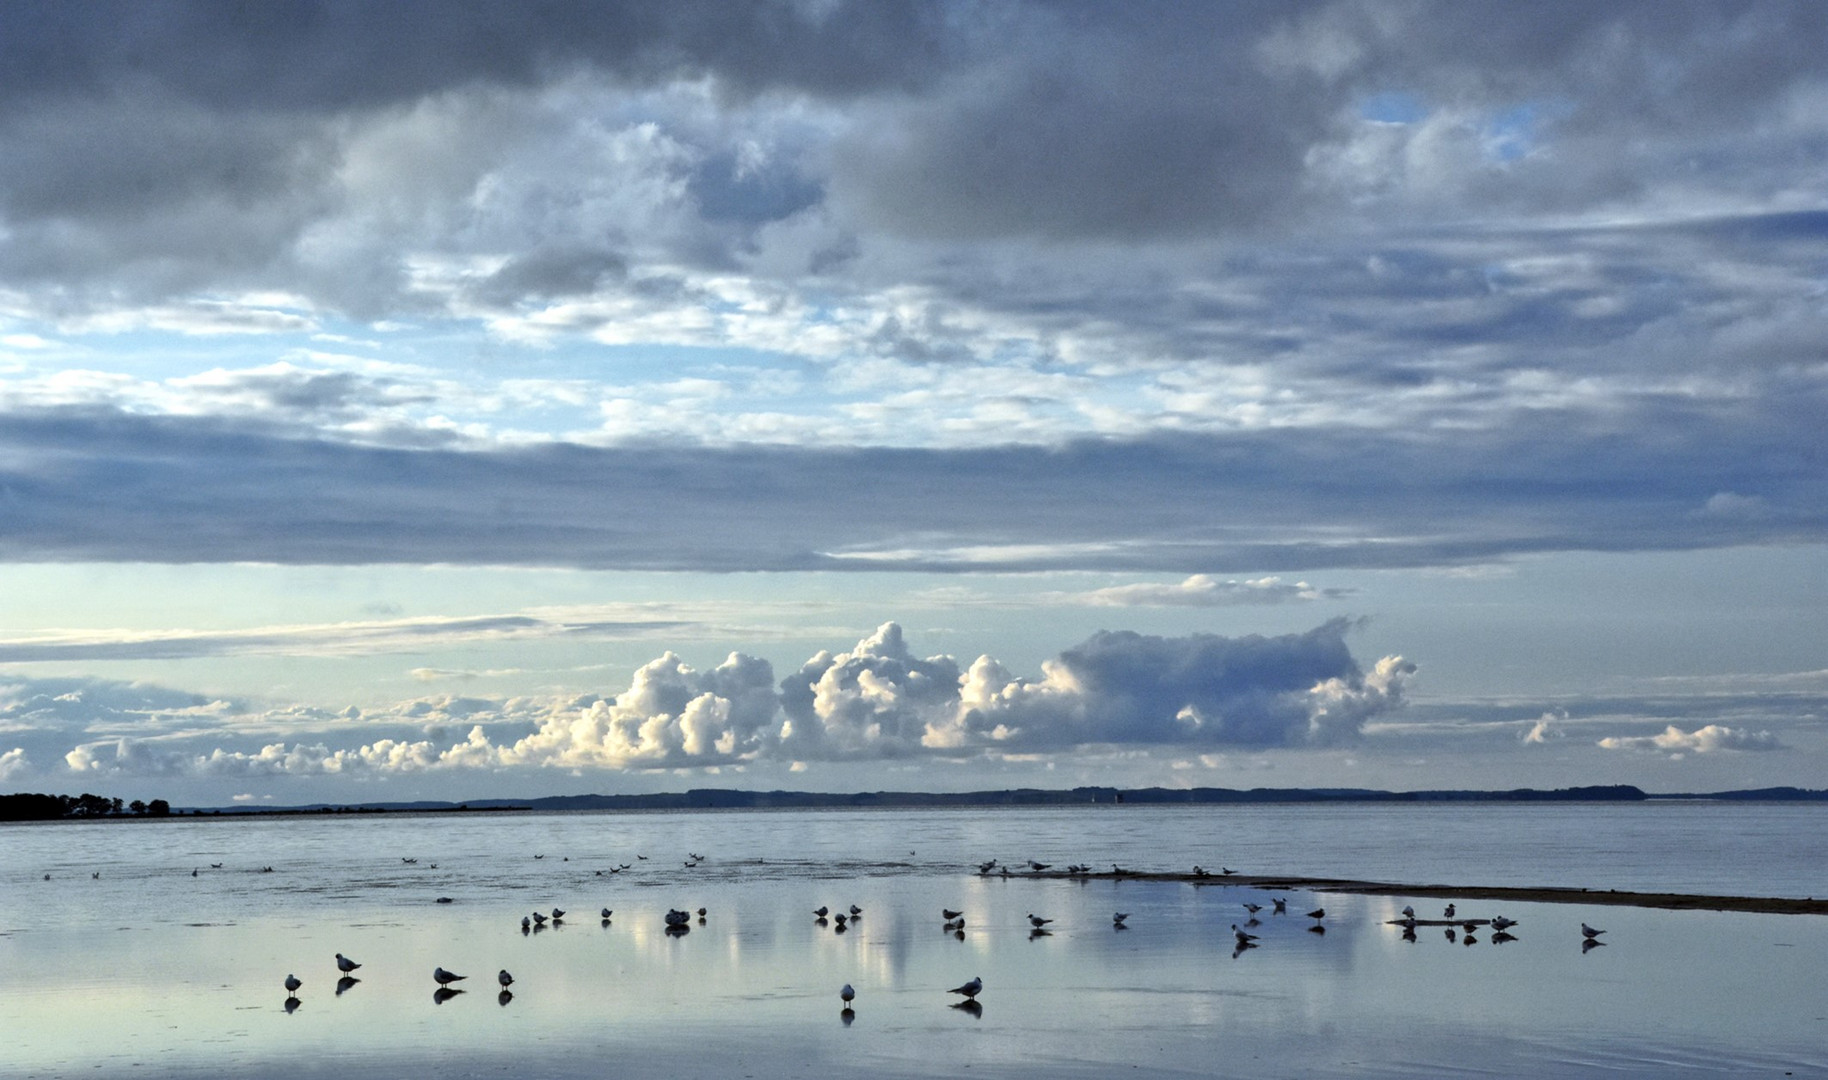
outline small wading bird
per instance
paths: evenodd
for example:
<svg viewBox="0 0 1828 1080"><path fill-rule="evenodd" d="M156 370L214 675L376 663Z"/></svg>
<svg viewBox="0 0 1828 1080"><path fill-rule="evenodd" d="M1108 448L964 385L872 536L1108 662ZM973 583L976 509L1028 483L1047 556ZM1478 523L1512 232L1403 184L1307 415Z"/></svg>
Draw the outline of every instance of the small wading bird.
<svg viewBox="0 0 1828 1080"><path fill-rule="evenodd" d="M361 964L350 959L340 953L336 953L336 959L337 965L340 972L347 974L361 967Z"/></svg>
<svg viewBox="0 0 1828 1080"><path fill-rule="evenodd" d="M1129 913L1121 912L1114 912L1113 917L1113 924L1118 927L1123 927L1125 922L1129 916Z"/></svg>
<svg viewBox="0 0 1828 1080"><path fill-rule="evenodd" d="M982 977L976 977L958 987L951 989L949 993L964 995L968 999L974 999L981 992L983 985Z"/></svg>
<svg viewBox="0 0 1828 1080"><path fill-rule="evenodd" d="M1443 918L1451 919L1455 917L1455 912L1456 908L1453 903L1449 903L1445 908L1443 914Z"/></svg>
<svg viewBox="0 0 1828 1080"><path fill-rule="evenodd" d="M1584 938L1591 940L1606 932L1605 930L1592 928L1587 924L1582 922L1580 926L1581 932ZM1496 924L1496 920L1494 920L1494 927Z"/></svg>
<svg viewBox="0 0 1828 1080"><path fill-rule="evenodd" d="M852 985L847 983L840 989L840 996L845 1008L849 1008L856 995L856 993Z"/></svg>
<svg viewBox="0 0 1828 1080"><path fill-rule="evenodd" d="M1324 919L1326 913L1324 908L1318 908L1307 913L1307 917L1319 920Z"/></svg>
<svg viewBox="0 0 1828 1080"><path fill-rule="evenodd" d="M453 982L464 980L467 976L454 974L437 965L434 970L433 978L442 986L447 986Z"/></svg>
<svg viewBox="0 0 1828 1080"><path fill-rule="evenodd" d="M289 995L295 995L302 985L302 981L297 978L294 974L289 973L284 981L284 985L287 990Z"/></svg>
<svg viewBox="0 0 1828 1080"><path fill-rule="evenodd" d="M1286 898L1272 898L1273 914L1286 914Z"/></svg>
<svg viewBox="0 0 1828 1080"><path fill-rule="evenodd" d="M512 976L505 968L498 972L498 984L505 990L513 984L514 980Z"/></svg>

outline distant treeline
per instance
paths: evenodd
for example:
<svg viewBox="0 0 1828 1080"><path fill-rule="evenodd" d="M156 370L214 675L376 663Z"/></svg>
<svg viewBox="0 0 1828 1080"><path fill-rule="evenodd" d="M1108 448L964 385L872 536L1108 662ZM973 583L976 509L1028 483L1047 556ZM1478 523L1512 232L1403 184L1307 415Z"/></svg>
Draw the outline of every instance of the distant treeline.
<svg viewBox="0 0 1828 1080"><path fill-rule="evenodd" d="M137 800L124 804L122 799L86 793L77 796L28 793L17 793L9 795L0 795L0 821L56 820L70 818L95 818L137 816L163 817L172 814L168 800L156 799L149 802Z"/></svg>

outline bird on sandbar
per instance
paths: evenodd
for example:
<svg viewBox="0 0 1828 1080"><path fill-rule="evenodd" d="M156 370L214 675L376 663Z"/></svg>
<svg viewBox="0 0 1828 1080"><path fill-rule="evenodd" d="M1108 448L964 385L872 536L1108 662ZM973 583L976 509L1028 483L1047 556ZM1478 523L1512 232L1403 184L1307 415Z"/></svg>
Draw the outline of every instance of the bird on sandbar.
<svg viewBox="0 0 1828 1080"><path fill-rule="evenodd" d="M505 969L501 969L498 973L498 984L505 990L513 984L514 980L511 974Z"/></svg>
<svg viewBox="0 0 1828 1080"><path fill-rule="evenodd" d="M1582 936L1588 939L1594 939L1606 932L1605 930L1597 929L1591 927L1583 921L1580 926Z"/></svg>
<svg viewBox="0 0 1828 1080"><path fill-rule="evenodd" d="M468 976L457 975L438 966L434 968L433 978L442 986L447 986L452 982L464 980Z"/></svg>
<svg viewBox="0 0 1828 1080"><path fill-rule="evenodd" d="M1241 905L1253 916L1261 911L1263 905L1247 902Z"/></svg>
<svg viewBox="0 0 1828 1080"><path fill-rule="evenodd" d="M1052 864L1043 864L1036 861L1030 860L1029 864L1032 871L1037 872L1043 871L1050 868Z"/></svg>
<svg viewBox="0 0 1828 1080"><path fill-rule="evenodd" d="M983 985L982 977L976 977L960 986L952 989L947 992L964 995L968 999L974 999L982 991Z"/></svg>
<svg viewBox="0 0 1828 1080"><path fill-rule="evenodd" d="M351 973L363 965L350 959L340 953L336 953L336 960L339 971L345 974Z"/></svg>
<svg viewBox="0 0 1828 1080"><path fill-rule="evenodd" d="M1122 927L1129 916L1129 913L1121 912L1114 912L1113 917L1113 923L1115 926Z"/></svg>
<svg viewBox="0 0 1828 1080"><path fill-rule="evenodd" d="M812 913L819 918L826 918L829 914L829 906L822 905L818 908L814 909Z"/></svg>
<svg viewBox="0 0 1828 1080"><path fill-rule="evenodd" d="M1248 933L1240 928L1235 923L1231 925L1237 944L1245 944L1254 941L1258 939L1258 935Z"/></svg>
<svg viewBox="0 0 1828 1080"><path fill-rule="evenodd" d="M612 913L612 909L605 907L603 907L600 914L603 920L607 920L611 918Z"/></svg>
<svg viewBox="0 0 1828 1080"><path fill-rule="evenodd" d="M1307 913L1307 917L1319 920L1324 919L1326 913L1324 908L1318 908Z"/></svg>
<svg viewBox="0 0 1828 1080"><path fill-rule="evenodd" d="M863 909L853 903L849 908L850 915L854 919L863 913Z"/></svg>
<svg viewBox="0 0 1828 1080"><path fill-rule="evenodd" d="M1042 928L1055 920L1049 918L1043 918L1030 913L1026 916L1035 929Z"/></svg>
<svg viewBox="0 0 1828 1080"><path fill-rule="evenodd" d="M1286 898L1272 898L1273 914L1286 914Z"/></svg>
<svg viewBox="0 0 1828 1080"><path fill-rule="evenodd" d="M289 994L295 995L298 990L302 985L302 981L297 978L294 974L289 973L284 981L284 985Z"/></svg>
<svg viewBox="0 0 1828 1080"><path fill-rule="evenodd" d="M547 917L545 914L535 911L531 916L535 924L542 925L547 922Z"/></svg>
<svg viewBox="0 0 1828 1080"><path fill-rule="evenodd" d="M1455 917L1456 904L1450 903L1445 907L1443 914L1443 918L1451 919Z"/></svg>
<svg viewBox="0 0 1828 1080"><path fill-rule="evenodd" d="M962 911L942 908L942 915L945 920L949 921L957 918L963 914Z"/></svg>
<svg viewBox="0 0 1828 1080"><path fill-rule="evenodd" d="M1401 914L1412 920L1415 918L1415 914L1413 906L1407 905L1401 910Z"/></svg>
<svg viewBox="0 0 1828 1080"><path fill-rule="evenodd" d="M1495 931L1500 931L1505 930L1512 926L1517 925L1517 921L1501 916L1494 917L1491 921L1491 925Z"/></svg>
<svg viewBox="0 0 1828 1080"><path fill-rule="evenodd" d="M845 983L840 991L840 996L845 1008L849 1008L856 995L855 991L851 984Z"/></svg>

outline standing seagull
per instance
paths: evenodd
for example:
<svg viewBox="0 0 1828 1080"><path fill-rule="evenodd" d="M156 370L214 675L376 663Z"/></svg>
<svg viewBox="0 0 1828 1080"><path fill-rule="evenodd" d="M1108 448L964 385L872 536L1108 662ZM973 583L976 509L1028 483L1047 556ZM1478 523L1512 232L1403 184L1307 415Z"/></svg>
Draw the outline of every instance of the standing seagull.
<svg viewBox="0 0 1828 1080"><path fill-rule="evenodd" d="M1445 907L1443 914L1443 918L1451 919L1455 917L1456 904L1450 903Z"/></svg>
<svg viewBox="0 0 1828 1080"><path fill-rule="evenodd" d="M505 990L512 985L514 981L513 976L505 969L501 969L498 974L498 984Z"/></svg>
<svg viewBox="0 0 1828 1080"><path fill-rule="evenodd" d="M1583 922L1581 924L1581 932L1585 938L1591 940L1606 932L1605 930L1597 929L1593 928Z"/></svg>
<svg viewBox="0 0 1828 1080"><path fill-rule="evenodd" d="M1114 912L1113 917L1113 921L1114 925L1120 928L1124 927L1125 920L1129 917L1129 913L1121 912Z"/></svg>
<svg viewBox="0 0 1828 1080"><path fill-rule="evenodd" d="M434 968L434 979L442 986L448 986L451 982L460 981L467 978L467 976L458 975L447 971L440 966Z"/></svg>
<svg viewBox="0 0 1828 1080"><path fill-rule="evenodd" d="M1030 913L1027 917L1031 924L1036 929L1040 929L1055 920L1049 918L1043 918Z"/></svg>
<svg viewBox="0 0 1828 1080"><path fill-rule="evenodd" d="M1317 920L1324 919L1326 913L1324 908L1318 908L1307 913L1307 917Z"/></svg>
<svg viewBox="0 0 1828 1080"><path fill-rule="evenodd" d="M951 993L964 995L968 999L974 999L982 991L983 983L981 977L975 977L964 984L949 991Z"/></svg>
<svg viewBox="0 0 1828 1080"><path fill-rule="evenodd" d="M295 995L298 990L302 985L302 981L297 978L294 974L289 973L284 981L284 985L287 990L289 995Z"/></svg>
<svg viewBox="0 0 1828 1080"><path fill-rule="evenodd" d="M1286 914L1286 898L1272 898L1273 914Z"/></svg>
<svg viewBox="0 0 1828 1080"><path fill-rule="evenodd" d="M361 967L361 964L350 959L338 952L336 956L337 965L340 972L348 974Z"/></svg>
<svg viewBox="0 0 1828 1080"><path fill-rule="evenodd" d="M840 997L844 1004L844 1009L849 1009L852 1002L856 995L854 988L848 982L840 989Z"/></svg>

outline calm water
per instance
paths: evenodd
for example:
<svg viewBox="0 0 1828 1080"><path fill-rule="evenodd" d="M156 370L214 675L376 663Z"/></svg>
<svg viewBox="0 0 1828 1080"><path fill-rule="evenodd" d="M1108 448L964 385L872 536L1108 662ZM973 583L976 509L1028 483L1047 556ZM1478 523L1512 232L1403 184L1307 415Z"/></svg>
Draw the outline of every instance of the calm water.
<svg viewBox="0 0 1828 1080"><path fill-rule="evenodd" d="M1539 884L1765 895L1828 896L1828 811L1814 806L1637 805L1194 808L425 816L216 820L0 828L0 1076L395 1074L592 1076L1069 1075L1389 1076L1434 1075L1823 1075L1828 1024L1828 919L1466 901L1459 914L1518 918L1515 942L1467 944L1425 927L1410 942L1388 924L1405 899L1294 894L1291 912L1325 905L1324 936L1302 915L1259 919L1259 947L1234 956L1231 927L1263 893L1229 886L979 878L969 868L986 857L1182 870L1196 863L1262 872L1464 884ZM705 906L708 916L680 938L663 933L664 910ZM434 1002L433 965L470 975L462 995ZM981 1013L952 1009L948 988L982 976ZM845 933L813 920L813 907L866 910ZM561 927L523 935L522 914L568 908ZM340 950L365 964L340 994L333 957ZM942 906L967 912L963 940L940 929ZM1606 928L1605 946L1582 952L1579 922ZM290 1012L281 980L291 971L305 981ZM853 1017L841 1018L838 986L858 988ZM493 975L505 966L517 981L504 1004ZM1029 912L1053 918L1049 936L1030 936ZM1111 911L1130 911L1129 930L1112 928ZM1441 901L1415 900L1421 915L1437 915Z"/></svg>

